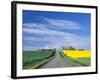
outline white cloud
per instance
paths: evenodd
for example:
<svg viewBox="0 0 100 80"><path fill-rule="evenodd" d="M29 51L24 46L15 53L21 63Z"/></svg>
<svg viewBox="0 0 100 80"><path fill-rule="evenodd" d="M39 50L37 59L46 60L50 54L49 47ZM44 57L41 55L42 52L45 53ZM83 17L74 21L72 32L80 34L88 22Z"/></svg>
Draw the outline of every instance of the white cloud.
<svg viewBox="0 0 100 80"><path fill-rule="evenodd" d="M41 49L41 47L37 47L29 46L24 46L23 50L28 51L36 50Z"/></svg>
<svg viewBox="0 0 100 80"><path fill-rule="evenodd" d="M33 29L31 28L36 29L41 29L39 30L44 29L48 29L46 27L47 25L39 23L25 23L23 24L24 28L26 28Z"/></svg>
<svg viewBox="0 0 100 80"><path fill-rule="evenodd" d="M85 37L79 36L75 34L64 32L60 31L63 29L66 30L64 29L69 29L79 30L81 29L80 24L77 23L73 21L65 20L55 20L46 18L42 19L46 22L45 24L41 23L27 23L23 24L24 28L23 29L23 33L30 34L32 35L30 36L31 35L25 36L25 34L23 40L29 42L33 42L37 41L37 45L43 43L43 46L42 47L38 46L40 47L34 47L37 46L33 44L32 46L32 43L29 47L29 45L24 46L24 50L33 50L45 48L59 48L63 46L72 46L76 48L90 49L90 39L89 37ZM36 36L32 36L33 34L38 35ZM41 37L42 35L42 39ZM47 43L44 43L45 42Z"/></svg>
<svg viewBox="0 0 100 80"><path fill-rule="evenodd" d="M47 43L43 46L40 48L48 48L46 47L51 48L58 48L66 45L70 46L69 45L74 47L77 48L90 49L89 46L90 46L90 42L89 38L80 37L76 35L70 33L60 32L61 31L48 30L44 31L46 30L37 30L29 29L25 29L26 32L32 34L40 34L40 37L42 34L42 38L39 38L39 36L35 37L29 37L31 36L25 37L24 36L24 40L33 41L33 42L36 41L42 42L40 44L45 41L48 41L48 43Z"/></svg>
<svg viewBox="0 0 100 80"><path fill-rule="evenodd" d="M69 29L80 30L81 28L80 24L74 21L67 20L55 19L51 19L45 18L43 19L49 23L49 24L53 26L53 28L63 29ZM64 28L62 28L62 27L63 27Z"/></svg>
<svg viewBox="0 0 100 80"><path fill-rule="evenodd" d="M83 29L82 28L83 25L82 25L77 22L69 20L53 19L46 18L42 18L41 22L42 21L45 23L33 23L35 22L31 23L24 23L23 26L26 27L37 29L37 28L40 29L44 29L48 28L52 29L63 30L61 29L66 30L70 29L73 30L85 30ZM51 27L48 27L49 26Z"/></svg>
<svg viewBox="0 0 100 80"><path fill-rule="evenodd" d="M31 34L35 33L34 34L47 35L51 36L49 35L57 36L55 35L63 36L61 35L65 36L63 35L70 36L68 35L74 36L76 34L72 34L64 32L53 30L49 29L45 29L39 30L41 29L35 29L25 28L24 27L23 32Z"/></svg>

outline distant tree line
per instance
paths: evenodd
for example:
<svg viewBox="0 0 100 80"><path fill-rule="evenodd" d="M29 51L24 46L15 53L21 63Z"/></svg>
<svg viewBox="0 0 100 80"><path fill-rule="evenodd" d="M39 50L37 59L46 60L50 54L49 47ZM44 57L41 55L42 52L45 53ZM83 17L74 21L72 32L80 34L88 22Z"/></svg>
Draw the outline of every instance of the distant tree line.
<svg viewBox="0 0 100 80"><path fill-rule="evenodd" d="M63 46L62 49L65 50L85 50L83 49L77 49L72 46Z"/></svg>

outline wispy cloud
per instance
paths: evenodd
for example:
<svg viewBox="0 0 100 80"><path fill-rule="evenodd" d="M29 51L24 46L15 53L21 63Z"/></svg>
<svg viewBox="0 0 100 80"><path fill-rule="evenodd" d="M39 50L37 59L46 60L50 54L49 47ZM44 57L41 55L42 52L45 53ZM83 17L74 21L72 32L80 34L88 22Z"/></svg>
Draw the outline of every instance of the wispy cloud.
<svg viewBox="0 0 100 80"><path fill-rule="evenodd" d="M47 24L51 24L50 25L54 27L52 28L64 29L69 29L80 30L81 29L80 24L74 21L66 20L56 19L52 19L44 18L45 21L49 23ZM63 27L64 28L62 28L62 27Z"/></svg>
<svg viewBox="0 0 100 80"><path fill-rule="evenodd" d="M60 30L69 30L67 29L76 30L82 30L82 26L84 25L82 25L77 22L69 20L53 19L47 18L42 18L41 21L45 23L33 23L35 22L31 23L24 23L23 26L26 27L33 28L46 29L46 28ZM38 26L39 26L39 27L38 28ZM51 27L48 27L49 26ZM62 27L63 27L63 28L62 29Z"/></svg>
<svg viewBox="0 0 100 80"><path fill-rule="evenodd" d="M24 35L23 39L24 44L23 48L24 46L24 50L32 50L46 48L61 48L63 46L72 46L76 48L90 49L90 39L89 37L85 37L79 36L78 35L62 31L65 30L69 29L73 30L71 29L76 30L80 30L81 28L79 23L73 21L65 20L60 20L54 19L44 18L42 19L46 22L44 23L24 23L23 26L23 31ZM29 35L26 36L25 34L31 34L31 36ZM32 36L32 35L36 35L37 36ZM25 45L25 44L29 44L27 45Z"/></svg>
<svg viewBox="0 0 100 80"><path fill-rule="evenodd" d="M32 29L28 28L24 28L23 31L23 32L31 34L35 33L34 34L44 35L53 36L59 36L57 35L61 36L65 36L63 35L68 36L74 36L76 34L72 34L65 32L55 30L47 29L34 29L30 28ZM38 27L40 27L39 25Z"/></svg>

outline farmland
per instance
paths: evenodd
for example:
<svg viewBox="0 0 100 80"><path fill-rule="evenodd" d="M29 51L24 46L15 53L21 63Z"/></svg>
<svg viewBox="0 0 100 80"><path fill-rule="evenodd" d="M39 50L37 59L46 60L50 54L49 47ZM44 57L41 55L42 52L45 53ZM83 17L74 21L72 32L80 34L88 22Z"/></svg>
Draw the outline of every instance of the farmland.
<svg viewBox="0 0 100 80"><path fill-rule="evenodd" d="M31 51L23 51L23 69L30 69L45 68L52 68L67 67L75 67L86 66L90 66L90 62L91 62L90 58L91 58L90 50L61 50L60 52L53 49L41 49L43 50Z"/></svg>
<svg viewBox="0 0 100 80"><path fill-rule="evenodd" d="M51 49L46 49L48 50L44 50L30 51L23 51L23 69L33 69L37 68L46 63L54 58L55 54L55 50Z"/></svg>
<svg viewBox="0 0 100 80"><path fill-rule="evenodd" d="M90 50L63 50L61 53L61 57L62 55L67 62L69 59L69 62L76 65L77 66L89 66L91 61L90 62L90 58L91 54L90 56Z"/></svg>

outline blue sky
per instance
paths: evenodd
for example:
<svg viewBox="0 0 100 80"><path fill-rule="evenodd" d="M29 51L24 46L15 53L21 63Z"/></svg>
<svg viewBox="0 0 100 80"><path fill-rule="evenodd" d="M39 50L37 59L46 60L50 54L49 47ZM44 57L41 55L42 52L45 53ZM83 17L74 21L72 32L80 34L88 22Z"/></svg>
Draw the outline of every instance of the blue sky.
<svg viewBox="0 0 100 80"><path fill-rule="evenodd" d="M77 13L61 12L53 12L41 11L37 11L23 10L23 49L26 50L35 50L45 48L45 49L52 48L58 48L58 49L62 47L63 46L72 46L79 49L80 48L86 49L90 49L90 28L91 24L90 26L91 15L87 13Z"/></svg>

